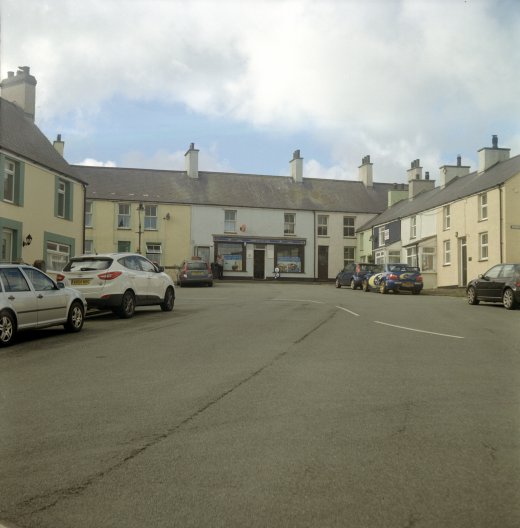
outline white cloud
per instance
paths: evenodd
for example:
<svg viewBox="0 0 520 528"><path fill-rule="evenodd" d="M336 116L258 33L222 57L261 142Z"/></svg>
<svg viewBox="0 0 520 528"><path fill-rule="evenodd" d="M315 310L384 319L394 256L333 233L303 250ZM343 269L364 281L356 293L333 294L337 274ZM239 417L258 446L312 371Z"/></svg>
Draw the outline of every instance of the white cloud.
<svg viewBox="0 0 520 528"><path fill-rule="evenodd" d="M115 162L111 161L101 161L90 158L87 158L82 161L75 164L80 165L88 166L105 167L115 167L117 166Z"/></svg>
<svg viewBox="0 0 520 528"><path fill-rule="evenodd" d="M78 128L84 131L106 101L121 98L180 103L199 114L216 115L287 133L305 133L330 146L331 167L322 167L323 162L307 162L308 172L354 176L363 155L372 154L375 174L393 180L416 158L432 164L431 171L453 160L458 153L475 158L474 151L490 142L491 134L499 133L502 145L516 140L520 111L517 88L520 84L520 11L515 3L493 0L374 0L362 2L355 0L247 0L195 0L188 2L180 0L93 0L84 3L73 0L4 0L2 24L3 73L27 63L38 78L38 116L43 120L74 111ZM128 152L126 160L162 166L184 163L178 152ZM210 155L209 164L228 166Z"/></svg>

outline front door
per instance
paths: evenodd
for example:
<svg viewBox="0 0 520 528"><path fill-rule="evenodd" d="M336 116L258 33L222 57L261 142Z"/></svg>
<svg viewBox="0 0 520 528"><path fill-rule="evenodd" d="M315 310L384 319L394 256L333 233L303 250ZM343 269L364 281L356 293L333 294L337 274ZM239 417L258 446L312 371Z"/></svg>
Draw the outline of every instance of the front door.
<svg viewBox="0 0 520 528"><path fill-rule="evenodd" d="M13 261L13 231L9 229L5 229L1 230L2 236L1 240L1 244L0 251L1 249L0 258L0 262L9 262Z"/></svg>
<svg viewBox="0 0 520 528"><path fill-rule="evenodd" d="M460 271L459 276L459 286L467 286L467 250L466 237L459 238L459 267Z"/></svg>
<svg viewBox="0 0 520 528"><path fill-rule="evenodd" d="M260 250L254 249L254 269L253 271L254 275L254 279L265 279L265 250Z"/></svg>
<svg viewBox="0 0 520 528"><path fill-rule="evenodd" d="M318 280L328 280L328 258L329 246L318 246Z"/></svg>

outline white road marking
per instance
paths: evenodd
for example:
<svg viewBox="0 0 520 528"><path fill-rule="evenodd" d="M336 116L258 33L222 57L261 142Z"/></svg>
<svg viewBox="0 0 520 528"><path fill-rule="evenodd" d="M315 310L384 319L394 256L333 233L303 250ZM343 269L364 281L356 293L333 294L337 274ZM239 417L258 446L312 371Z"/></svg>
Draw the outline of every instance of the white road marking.
<svg viewBox="0 0 520 528"><path fill-rule="evenodd" d="M352 311L347 309L340 306L337 306L335 307L341 310L345 311L352 315L359 317L360 315Z"/></svg>
<svg viewBox="0 0 520 528"><path fill-rule="evenodd" d="M299 299L272 299L272 301L280 301L299 302L306 302L318 304L324 304L324 302L320 301L311 300Z"/></svg>
<svg viewBox="0 0 520 528"><path fill-rule="evenodd" d="M440 333L428 331L411 328L387 323L379 321L374 321L375 323L384 325L405 330L417 332L424 333L446 337L458 339L464 339L464 337L462 336L458 336Z"/></svg>

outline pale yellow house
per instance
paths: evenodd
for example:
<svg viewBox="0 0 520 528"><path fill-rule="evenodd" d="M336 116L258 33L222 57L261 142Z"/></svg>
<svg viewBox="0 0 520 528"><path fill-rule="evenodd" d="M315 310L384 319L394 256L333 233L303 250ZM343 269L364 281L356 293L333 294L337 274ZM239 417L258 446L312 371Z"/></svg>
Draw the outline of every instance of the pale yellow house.
<svg viewBox="0 0 520 528"><path fill-rule="evenodd" d="M27 68L23 67L15 74L11 71L1 84L0 113L0 172L2 179L0 190L0 232L1 238L0 261L21 261L32 263L37 260L43 260L49 273L60 271L70 257L83 251L85 184L75 173L72 167L60 155L61 137L52 145L34 123L35 80Z"/></svg>

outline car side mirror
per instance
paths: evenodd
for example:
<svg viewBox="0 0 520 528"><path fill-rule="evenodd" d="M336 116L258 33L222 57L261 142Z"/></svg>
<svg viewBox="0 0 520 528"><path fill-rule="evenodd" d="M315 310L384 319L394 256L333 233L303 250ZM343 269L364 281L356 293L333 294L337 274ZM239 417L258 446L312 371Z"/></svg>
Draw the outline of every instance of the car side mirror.
<svg viewBox="0 0 520 528"><path fill-rule="evenodd" d="M58 289L62 289L65 288L65 284L64 283L60 281L61 282L57 282L57 284L56 282Z"/></svg>
<svg viewBox="0 0 520 528"><path fill-rule="evenodd" d="M158 265L157 264L156 269L158 273L164 272L165 269L164 266L160 266Z"/></svg>

